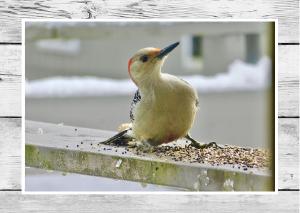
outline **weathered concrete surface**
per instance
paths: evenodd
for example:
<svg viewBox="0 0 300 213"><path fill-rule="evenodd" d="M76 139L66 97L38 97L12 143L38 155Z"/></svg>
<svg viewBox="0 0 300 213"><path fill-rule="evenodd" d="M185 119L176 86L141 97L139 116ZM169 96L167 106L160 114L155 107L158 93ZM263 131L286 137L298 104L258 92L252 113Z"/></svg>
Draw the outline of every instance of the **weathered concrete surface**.
<svg viewBox="0 0 300 213"><path fill-rule="evenodd" d="M26 129L25 164L29 166L47 169L78 173L127 180L164 185L173 186L195 191L264 191L271 190L272 177L265 171L254 169L250 169L244 171L224 166L214 166L196 163L188 163L176 162L169 159L162 159L147 153L143 156L137 155L122 147L114 147L98 144L114 134L113 132L82 128L53 124L30 121L26 121Z"/></svg>

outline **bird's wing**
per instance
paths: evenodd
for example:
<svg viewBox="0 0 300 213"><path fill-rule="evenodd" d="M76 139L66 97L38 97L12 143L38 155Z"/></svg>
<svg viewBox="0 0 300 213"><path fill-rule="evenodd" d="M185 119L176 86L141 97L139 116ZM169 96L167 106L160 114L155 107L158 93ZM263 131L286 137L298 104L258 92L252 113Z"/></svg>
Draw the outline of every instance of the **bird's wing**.
<svg viewBox="0 0 300 213"><path fill-rule="evenodd" d="M187 82L188 81L181 79L183 78L176 77L186 84L190 86L191 86L191 84Z"/></svg>
<svg viewBox="0 0 300 213"><path fill-rule="evenodd" d="M130 118L133 123L134 120L134 111L135 107L140 100L141 100L141 96L139 90L137 90L134 95L133 99L131 103L130 112Z"/></svg>
<svg viewBox="0 0 300 213"><path fill-rule="evenodd" d="M195 101L195 106L198 107L199 105L199 101L198 97ZM191 84L181 78L179 78L180 80L190 86L191 86Z"/></svg>

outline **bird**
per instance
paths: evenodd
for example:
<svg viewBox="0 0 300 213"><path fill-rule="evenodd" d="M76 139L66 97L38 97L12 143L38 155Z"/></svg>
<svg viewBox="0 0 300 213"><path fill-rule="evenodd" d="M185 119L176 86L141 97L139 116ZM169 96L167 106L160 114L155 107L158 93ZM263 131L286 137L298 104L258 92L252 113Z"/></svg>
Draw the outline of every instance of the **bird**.
<svg viewBox="0 0 300 213"><path fill-rule="evenodd" d="M150 47L143 48L137 51L128 61L128 73L131 79L138 88L133 98L130 109L130 123L122 124L119 133L103 142L108 144L114 141L121 141L126 139L138 141L143 145L152 146L158 146L162 144L166 144L181 138L187 138L191 143L191 145L197 148L204 148L215 144L215 142L207 144L201 144L190 136L189 132L193 125L199 106L199 99L196 90L187 82L176 76L162 72L162 68L168 56L179 44L178 41L162 49L158 48Z"/></svg>

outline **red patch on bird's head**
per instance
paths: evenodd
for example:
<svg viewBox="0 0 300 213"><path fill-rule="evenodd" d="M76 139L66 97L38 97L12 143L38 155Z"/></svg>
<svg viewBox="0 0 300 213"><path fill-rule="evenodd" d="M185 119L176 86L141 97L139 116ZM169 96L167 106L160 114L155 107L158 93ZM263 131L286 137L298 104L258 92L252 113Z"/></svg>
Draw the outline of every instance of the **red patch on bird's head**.
<svg viewBox="0 0 300 213"><path fill-rule="evenodd" d="M134 80L131 74L131 70L130 70L132 62L133 62L133 58L130 58L128 62L128 71L129 75L133 82L137 85L136 81Z"/></svg>
<svg viewBox="0 0 300 213"><path fill-rule="evenodd" d="M130 58L128 62L128 71L130 75L130 67L132 62L132 58Z"/></svg>

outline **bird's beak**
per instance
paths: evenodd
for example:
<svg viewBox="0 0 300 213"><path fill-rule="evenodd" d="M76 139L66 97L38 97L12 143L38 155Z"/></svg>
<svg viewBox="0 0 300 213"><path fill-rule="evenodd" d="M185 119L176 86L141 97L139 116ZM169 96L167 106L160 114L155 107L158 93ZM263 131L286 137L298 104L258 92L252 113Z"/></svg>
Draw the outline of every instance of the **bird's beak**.
<svg viewBox="0 0 300 213"><path fill-rule="evenodd" d="M167 55L174 49L179 45L179 42L175 42L177 43L174 43L160 50L160 51L156 57L160 59L161 59L165 56Z"/></svg>

